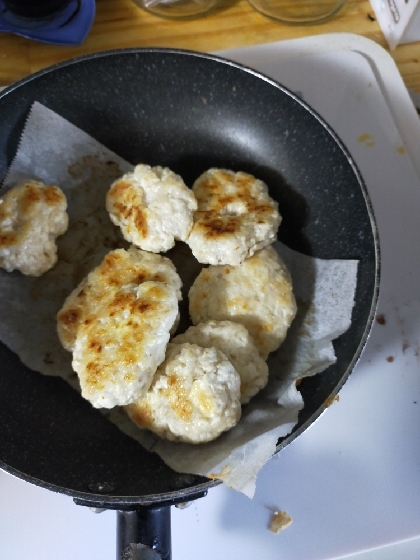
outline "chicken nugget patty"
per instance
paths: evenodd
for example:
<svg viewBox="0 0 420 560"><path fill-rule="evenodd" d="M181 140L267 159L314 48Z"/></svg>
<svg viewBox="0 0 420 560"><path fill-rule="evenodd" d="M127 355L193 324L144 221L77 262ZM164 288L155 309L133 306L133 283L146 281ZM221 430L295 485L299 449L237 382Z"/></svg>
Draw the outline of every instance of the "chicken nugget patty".
<svg viewBox="0 0 420 560"><path fill-rule="evenodd" d="M182 300L181 293L182 282L172 262L166 257L143 251L135 247L131 247L127 250L119 249L109 252L98 267L93 270L73 291L67 298L57 316L57 323L58 335L62 344L66 350L73 351L78 329L85 319L85 315L90 313L99 305L104 294L110 289L121 287L130 284L139 285L146 281L162 282L171 285L175 291L178 300Z"/></svg>
<svg viewBox="0 0 420 560"><path fill-rule="evenodd" d="M64 234L68 227L67 201L63 192L56 186L43 184L42 182L32 180L21 184L9 190L0 200L0 266L9 272L18 269L25 275L40 276L53 267L57 260L57 247L55 241L58 236Z"/></svg>
<svg viewBox="0 0 420 560"><path fill-rule="evenodd" d="M166 358L158 369L149 390L142 399L126 407L127 414L141 428L146 428L167 439L175 441L182 441L196 444L210 441L216 438L223 432L233 427L238 421L241 415L240 396L240 378L233 366L221 352L215 348L203 348L188 343L182 344L169 343Z"/></svg>
<svg viewBox="0 0 420 560"><path fill-rule="evenodd" d="M72 364L79 377L83 397L90 401L95 408L110 408L117 405L125 405L135 401L146 393L158 366L164 359L170 331L178 313L178 301L173 286L159 282L147 281L139 285L132 284L104 291L95 308L90 309L79 326L74 347Z"/></svg>
<svg viewBox="0 0 420 560"><path fill-rule="evenodd" d="M189 293L189 309L191 318L194 325L207 320L229 320L243 324L250 333L261 356L266 359L269 353L277 349L286 337L287 331L296 313L296 304L292 289L291 277L285 265L272 246L257 252L238 266L210 266L202 270L191 287Z"/></svg>
<svg viewBox="0 0 420 560"><path fill-rule="evenodd" d="M126 240L145 250L157 253L165 252L174 246L176 240L186 240L190 232L193 221L193 213L198 207L193 193L185 184L181 177L170 170L160 166L152 167L142 164L136 166L133 172L126 174L120 179L114 182L107 194L106 201L106 207L114 224L120 227Z"/></svg>
<svg viewBox="0 0 420 560"><path fill-rule="evenodd" d="M267 384L268 378L268 367L266 363L260 356L252 338L247 329L242 324L229 321L216 321L210 320L191 327L184 333L173 338L171 342L179 344L188 342L206 348L214 347L221 351L232 364L240 376L241 380L241 404L245 404Z"/></svg>
<svg viewBox="0 0 420 560"><path fill-rule="evenodd" d="M193 185L193 191L198 203L198 209L194 215L194 224L187 242L198 262L216 265L223 264L238 265L246 258L274 241L281 221L277 203L269 196L267 184L247 173L212 168L200 176Z"/></svg>

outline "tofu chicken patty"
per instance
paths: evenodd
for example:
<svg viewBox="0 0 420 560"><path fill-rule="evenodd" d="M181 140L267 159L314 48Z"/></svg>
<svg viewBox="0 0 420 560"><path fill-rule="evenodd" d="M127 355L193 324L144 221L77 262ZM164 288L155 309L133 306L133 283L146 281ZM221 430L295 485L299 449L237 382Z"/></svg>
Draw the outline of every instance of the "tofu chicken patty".
<svg viewBox="0 0 420 560"><path fill-rule="evenodd" d="M182 282L171 260L163 256L146 252L132 246L128 250L118 249L110 252L106 255L101 264L92 271L73 291L67 298L57 316L57 327L59 339L66 350L73 351L79 327L83 324L86 314L89 314L99 306L103 296L109 289L121 287L131 284L139 285L146 281L167 283L173 287L178 300L182 299L181 292Z"/></svg>
<svg viewBox="0 0 420 560"><path fill-rule="evenodd" d="M201 263L216 265L224 264L237 265L260 249L270 244L275 240L281 220L277 203L269 196L267 184L247 173L221 169L211 168L197 179L192 188L198 204L198 208L194 215L194 224L187 242L197 260Z"/></svg>
<svg viewBox="0 0 420 560"><path fill-rule="evenodd" d="M109 252L100 265L91 272L67 298L57 316L57 329L60 340L65 349L73 352L73 369L77 372L82 390L82 395L96 407L110 408L117 405L125 405L138 399L147 391L156 370L165 357L165 350L178 315L178 301L181 297L181 281L171 261L165 257L131 247L128 251L121 249Z"/></svg>
<svg viewBox="0 0 420 560"><path fill-rule="evenodd" d="M107 290L103 295L97 307L87 314L78 331L74 348L72 365L79 378L83 397L90 401L95 408L111 408L117 405L125 405L135 401L147 392L158 366L164 359L170 331L178 313L178 304L174 289L168 284L146 281L138 286L133 284Z"/></svg>
<svg viewBox="0 0 420 560"><path fill-rule="evenodd" d="M240 377L224 354L215 348L202 348L194 344L175 344L169 343L166 358L158 369L149 390L142 399L125 407L129 417L141 428L149 429L163 438L174 441L181 441L195 444L208 442L216 438L222 433L236 425L241 416L240 393Z"/></svg>
<svg viewBox="0 0 420 560"><path fill-rule="evenodd" d="M121 228L124 238L142 249L156 253L165 252L174 246L176 240L186 241L192 227L193 221L193 214L197 207L197 203L193 193L185 184L181 177L165 167L140 164L136 166L133 172L126 174L120 179L114 182L107 194L106 201L106 206L113 223Z"/></svg>
<svg viewBox="0 0 420 560"><path fill-rule="evenodd" d="M245 404L267 384L268 378L268 367L266 362L261 358L250 334L242 324L229 321L216 321L210 320L188 328L186 332L175 337L170 342L180 344L188 342L206 348L214 347L221 351L233 365L241 379L241 395L240 400L241 404Z"/></svg>
<svg viewBox="0 0 420 560"><path fill-rule="evenodd" d="M68 227L67 200L61 189L52 185L46 185L39 181L31 180L10 189L0 200L0 266L9 272L18 269L25 275L40 276L53 267L57 261L57 254L56 237L65 233Z"/></svg>
<svg viewBox="0 0 420 560"><path fill-rule="evenodd" d="M280 258L274 248L270 246L257 252L238 266L210 266L202 270L191 287L189 293L189 309L191 318L194 325L206 320L228 320L243 324L251 335L261 357L266 359L269 353L275 351L285 339L289 327L296 314L296 302L293 294L291 276L284 263Z"/></svg>

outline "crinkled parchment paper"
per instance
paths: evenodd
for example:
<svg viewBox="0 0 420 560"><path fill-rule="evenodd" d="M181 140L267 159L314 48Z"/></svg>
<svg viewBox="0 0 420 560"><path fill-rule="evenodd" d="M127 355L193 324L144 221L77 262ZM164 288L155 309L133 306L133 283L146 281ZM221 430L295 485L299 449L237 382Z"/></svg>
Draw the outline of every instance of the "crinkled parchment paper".
<svg viewBox="0 0 420 560"><path fill-rule="evenodd" d="M1 190L0 195L24 178L35 178L61 187L68 198L70 221L69 231L58 239L58 264L41 278L25 277L18 272L7 273L0 269L0 338L30 369L49 375L62 376L78 390L77 377L71 367L71 354L62 349L56 333L56 315L68 294L92 268L98 264L110 249L125 246L118 229L111 222L105 210L105 194L114 179L131 169L131 165L67 121L39 103L35 103L28 118L18 151ZM270 380L266 388L244 407L240 424L213 442L201 445L168 442L137 428L119 407L106 413L110 420L148 449L159 454L173 470L219 478L229 486L249 496L253 495L257 473L274 452L278 438L289 434L296 422L303 402L295 381L304 376L319 373L336 361L331 341L347 330L350 324L357 278L357 261L319 260L295 252L276 241L275 246L292 274L295 295L298 303L298 314L282 347L269 357ZM184 283L184 300L180 310L184 315L179 332L188 326L186 293L200 268L184 243L167 253L176 264Z"/></svg>

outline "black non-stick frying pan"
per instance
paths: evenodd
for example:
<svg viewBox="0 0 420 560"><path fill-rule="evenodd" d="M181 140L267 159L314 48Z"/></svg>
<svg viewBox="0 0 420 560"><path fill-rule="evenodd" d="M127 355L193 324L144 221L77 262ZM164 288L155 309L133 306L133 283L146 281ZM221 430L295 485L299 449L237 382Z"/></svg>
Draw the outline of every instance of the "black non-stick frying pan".
<svg viewBox="0 0 420 560"><path fill-rule="evenodd" d="M283 219L278 238L294 249L321 258L358 259L360 263L351 328L334 343L338 362L321 375L304 379L300 385L305 404L293 433L278 443L279 450L309 426L324 409L326 400L337 393L356 363L368 335L377 299L379 272L379 248L374 219L365 186L350 155L337 137L316 113L285 88L253 71L231 62L204 54L166 49L135 49L97 54L63 63L35 74L4 91L0 96L0 182L4 177L16 150L22 129L32 103L38 101L55 111L133 164L140 162L167 166L179 173L190 187L197 176L210 167L222 167L252 173L267 183L271 194L278 202ZM0 467L27 481L70 495L80 504L124 511L120 518L120 548L134 541L153 546L150 535L134 535L130 531L147 532L153 516L169 509L168 505L202 496L216 482L197 476L173 472L157 455L145 451L139 444L124 435L61 379L46 377L28 370L8 348L0 344ZM165 544L154 543L164 558L169 558L168 537ZM138 530L137 523L143 516L145 524Z"/></svg>

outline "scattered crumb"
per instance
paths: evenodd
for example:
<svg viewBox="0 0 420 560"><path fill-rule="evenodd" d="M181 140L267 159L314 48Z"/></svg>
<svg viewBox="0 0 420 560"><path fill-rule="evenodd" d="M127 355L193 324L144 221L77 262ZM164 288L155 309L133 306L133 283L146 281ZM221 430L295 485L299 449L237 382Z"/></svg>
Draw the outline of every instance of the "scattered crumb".
<svg viewBox="0 0 420 560"><path fill-rule="evenodd" d="M292 518L285 512L280 511L275 511L272 518L269 526L269 530L277 534L282 530L288 527L292 522Z"/></svg>
<svg viewBox="0 0 420 560"><path fill-rule="evenodd" d="M402 349L403 353L408 349L410 348L410 344L407 342L403 342Z"/></svg>
<svg viewBox="0 0 420 560"><path fill-rule="evenodd" d="M44 355L44 360L43 358L44 363L49 364L55 363L54 362L54 361L50 352L46 352Z"/></svg>
<svg viewBox="0 0 420 560"><path fill-rule="evenodd" d="M361 144L363 144L368 147L373 147L375 144L374 136L368 133L364 133L358 137L358 142Z"/></svg>
<svg viewBox="0 0 420 560"><path fill-rule="evenodd" d="M340 399L339 395L334 396L332 395L331 395L325 400L324 405L327 408L333 404L334 402L338 402Z"/></svg>
<svg viewBox="0 0 420 560"><path fill-rule="evenodd" d="M384 325L386 324L386 320L384 315L382 314L381 314L377 316L376 320L380 325Z"/></svg>
<svg viewBox="0 0 420 560"><path fill-rule="evenodd" d="M386 359L387 361L391 363L392 362L394 361L394 357L392 356L388 356Z"/></svg>
<svg viewBox="0 0 420 560"><path fill-rule="evenodd" d="M376 18L370 13L367 14L368 19L372 22L376 21Z"/></svg>

